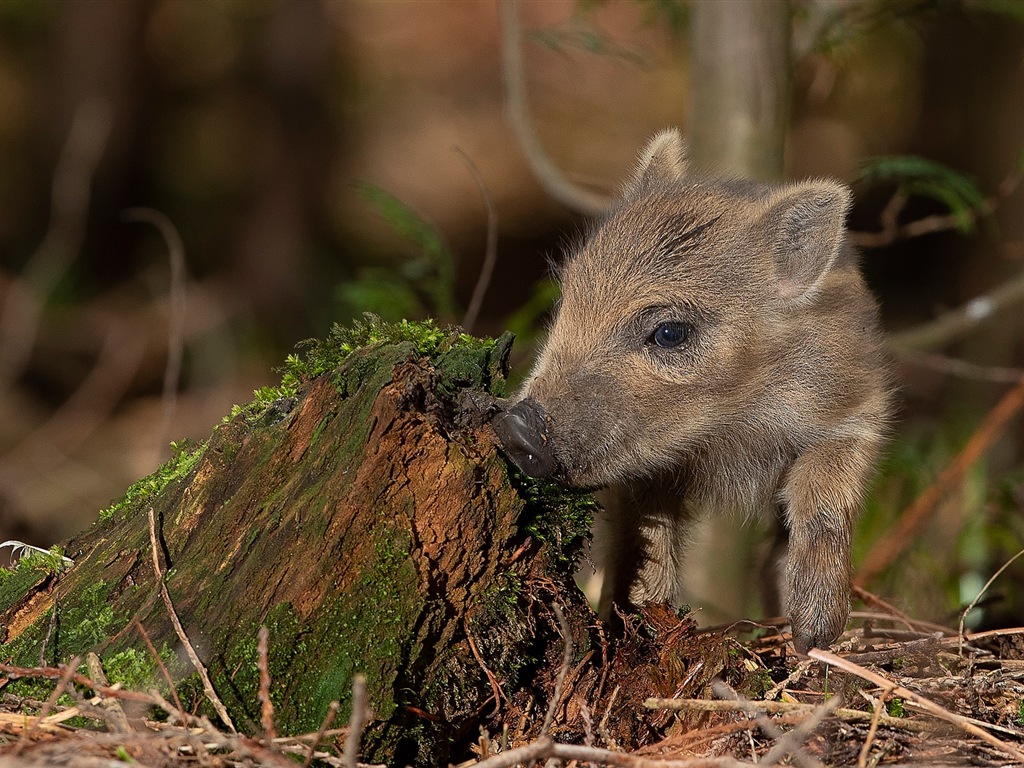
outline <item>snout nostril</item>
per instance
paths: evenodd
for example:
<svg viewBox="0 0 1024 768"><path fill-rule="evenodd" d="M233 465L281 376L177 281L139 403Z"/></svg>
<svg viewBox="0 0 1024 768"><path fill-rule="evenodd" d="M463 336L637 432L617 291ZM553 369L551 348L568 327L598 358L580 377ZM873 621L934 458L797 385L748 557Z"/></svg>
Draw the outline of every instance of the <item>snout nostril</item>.
<svg viewBox="0 0 1024 768"><path fill-rule="evenodd" d="M492 426L500 441L503 450L515 464L529 476L537 478L547 477L555 473L558 464L548 446L543 409L533 400L524 400L509 410L497 416L492 422Z"/></svg>

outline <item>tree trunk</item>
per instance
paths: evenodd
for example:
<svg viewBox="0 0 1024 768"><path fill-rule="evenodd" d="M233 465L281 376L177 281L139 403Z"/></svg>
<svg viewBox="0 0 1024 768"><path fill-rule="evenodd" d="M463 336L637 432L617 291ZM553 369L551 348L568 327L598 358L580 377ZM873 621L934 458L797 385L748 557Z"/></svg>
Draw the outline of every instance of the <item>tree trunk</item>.
<svg viewBox="0 0 1024 768"><path fill-rule="evenodd" d="M780 179L783 173L783 152L789 111L790 33L790 13L788 0L749 0L745 2L722 2L718 0L698 0L693 4L691 37L692 65L691 118L688 141L691 157L696 164L717 174L732 174L768 181Z"/></svg>
<svg viewBox="0 0 1024 768"><path fill-rule="evenodd" d="M697 0L692 5L690 122L687 139L689 156L695 166L716 175L729 175L775 182L783 177L785 140L789 114L790 34L790 10L788 0L752 0L731 3L720 0ZM689 599L702 607L704 619L711 623L726 622L756 613L756 590L750 590L750 574L759 571L758 541L763 538L750 526L739 526L733 518L724 517L695 521L690 551L703 554L687 568Z"/></svg>

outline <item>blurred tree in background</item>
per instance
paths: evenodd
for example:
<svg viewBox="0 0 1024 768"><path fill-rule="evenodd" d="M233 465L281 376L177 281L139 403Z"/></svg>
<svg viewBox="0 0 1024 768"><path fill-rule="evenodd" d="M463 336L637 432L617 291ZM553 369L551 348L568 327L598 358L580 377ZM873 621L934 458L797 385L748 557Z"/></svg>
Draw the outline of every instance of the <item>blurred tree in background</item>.
<svg viewBox="0 0 1024 768"><path fill-rule="evenodd" d="M45 546L81 528L131 481L155 468L171 439L203 437L229 407L274 378L272 370L296 342L369 310L392 316L429 314L461 322L485 258L489 214L497 220L497 261L473 331L492 334L511 326L525 337L517 352L522 367L555 293L545 279L547 264L580 230L584 218L551 197L536 179L506 113L501 6L495 0L405 1L93 0L71 3L8 0L0 4L0 496L0 533ZM1024 148L1024 4L1013 0L794 0L790 4L790 64L783 172L788 176L832 175L854 184L858 200L850 223L862 236L865 269L892 332L913 329L1019 277L1024 269L1024 193L1015 187ZM681 0L536 0L517 6L525 98L538 142L566 180L600 197L613 192L645 138L664 125L691 126L690 95L696 76L690 4ZM973 330L896 356L905 406L858 545L863 558L915 495L932 483L1024 366L1024 303L1016 302ZM871 584L910 610L939 619L971 599L987 576L1024 544L1024 427L1018 417L928 517L918 543ZM123 210L142 206L166 216L180 234L186 264L180 376L173 402L163 395L174 300L166 244L151 223L124 220ZM1001 579L1003 598L984 613L986 620L1024 621L1024 568L1020 561Z"/></svg>

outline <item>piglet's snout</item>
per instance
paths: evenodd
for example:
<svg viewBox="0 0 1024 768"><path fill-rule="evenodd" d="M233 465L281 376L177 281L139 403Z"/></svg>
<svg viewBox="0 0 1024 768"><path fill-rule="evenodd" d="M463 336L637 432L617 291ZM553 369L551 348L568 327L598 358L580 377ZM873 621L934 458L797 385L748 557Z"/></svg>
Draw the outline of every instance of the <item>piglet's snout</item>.
<svg viewBox="0 0 1024 768"><path fill-rule="evenodd" d="M534 478L547 478L557 473L558 464L549 446L545 415L542 406L531 398L527 398L496 417L492 422L492 427L500 440L502 448L506 454L524 473Z"/></svg>

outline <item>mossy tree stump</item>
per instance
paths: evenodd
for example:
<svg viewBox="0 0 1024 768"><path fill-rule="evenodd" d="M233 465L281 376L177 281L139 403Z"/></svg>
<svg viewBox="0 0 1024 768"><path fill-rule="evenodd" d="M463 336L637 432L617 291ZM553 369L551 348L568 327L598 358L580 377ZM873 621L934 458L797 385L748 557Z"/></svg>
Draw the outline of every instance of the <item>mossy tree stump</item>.
<svg viewBox="0 0 1024 768"><path fill-rule="evenodd" d="M365 673L375 718L367 733L368 760L438 762L459 730L477 717L493 690L480 661L500 680L515 682L522 670L536 671L544 636L558 634L521 590L536 575L564 583L587 527L591 502L557 494L555 503L526 498L513 488L485 423L493 394L501 393L511 338L482 342L425 325L384 326L373 322L314 345L305 358L292 357L281 389L265 392L222 424L198 447L184 448L160 471L132 487L91 529L63 545L75 565L59 576L32 560L0 582L0 660L26 665L61 663L90 649L100 650L110 679L145 688L161 682L132 619L137 617L174 673L198 701L202 695L156 591L147 511L155 512L161 561L170 595L187 635L209 669L214 688L241 729L259 732L257 630L263 624L270 630L269 663L277 726L284 733L315 731L333 699L347 700L354 672Z"/></svg>

